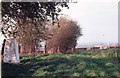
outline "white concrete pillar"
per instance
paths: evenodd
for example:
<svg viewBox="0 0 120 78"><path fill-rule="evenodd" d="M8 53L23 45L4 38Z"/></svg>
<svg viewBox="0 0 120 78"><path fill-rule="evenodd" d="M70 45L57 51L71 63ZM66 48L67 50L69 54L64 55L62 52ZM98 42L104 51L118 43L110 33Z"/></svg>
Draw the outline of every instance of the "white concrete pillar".
<svg viewBox="0 0 120 78"><path fill-rule="evenodd" d="M4 50L4 60L2 61L9 63L19 63L20 62L19 57L18 45L16 41L16 39L6 39Z"/></svg>

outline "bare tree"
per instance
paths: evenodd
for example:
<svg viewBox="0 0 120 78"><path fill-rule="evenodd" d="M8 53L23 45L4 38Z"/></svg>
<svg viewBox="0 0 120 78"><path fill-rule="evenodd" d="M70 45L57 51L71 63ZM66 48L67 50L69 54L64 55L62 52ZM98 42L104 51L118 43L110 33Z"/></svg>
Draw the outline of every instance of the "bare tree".
<svg viewBox="0 0 120 78"><path fill-rule="evenodd" d="M49 30L52 30L50 32L54 35L50 38L52 39L47 40L47 44L45 45L47 45L47 49L48 53L62 52L66 52L70 50L73 50L75 47L77 43L77 40L79 36L82 36L81 32L81 28L80 27L77 23L76 21L70 19L65 17L61 17L59 20L59 23L60 27L55 26L51 26L53 27Z"/></svg>

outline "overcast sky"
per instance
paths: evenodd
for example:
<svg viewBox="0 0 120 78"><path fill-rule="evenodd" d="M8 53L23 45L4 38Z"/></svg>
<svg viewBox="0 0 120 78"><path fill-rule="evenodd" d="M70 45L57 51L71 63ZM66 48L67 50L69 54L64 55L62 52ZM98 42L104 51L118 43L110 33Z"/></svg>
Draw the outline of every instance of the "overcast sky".
<svg viewBox="0 0 120 78"><path fill-rule="evenodd" d="M78 44L91 43L91 42L94 43L98 42L103 43L107 43L109 42L114 43L118 42L118 1L120 0L76 0L79 2L75 3L70 3L70 9L64 9L63 12L64 13L71 17L72 18L78 21L79 24L81 25L83 36L79 38L78 43Z"/></svg>

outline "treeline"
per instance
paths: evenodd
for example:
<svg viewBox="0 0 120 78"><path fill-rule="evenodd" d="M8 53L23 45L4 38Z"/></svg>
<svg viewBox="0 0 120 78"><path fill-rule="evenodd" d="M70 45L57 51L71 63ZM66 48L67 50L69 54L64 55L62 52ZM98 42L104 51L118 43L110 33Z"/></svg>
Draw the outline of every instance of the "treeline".
<svg viewBox="0 0 120 78"><path fill-rule="evenodd" d="M81 29L77 22L67 17L59 17L60 13L61 12L63 7L68 8L69 8L68 3L66 2L17 2L11 1L9 2L2 2L1 5L2 19L1 23L2 23L1 31L3 35L7 38L16 39L19 45L20 52L27 53L35 53L35 50L37 46L41 39L44 41L46 41L46 51L47 53L64 52L74 49L77 43L77 38L82 35L81 33Z"/></svg>
<svg viewBox="0 0 120 78"><path fill-rule="evenodd" d="M47 35L45 39L45 37L41 37L44 38L41 40L45 41L45 53L55 53L66 52L70 52L74 51L76 44L77 46L77 41L78 37L82 36L81 31L80 25L75 21L67 17L63 16L62 15L59 19L59 26L58 28L58 24L54 24L54 25L48 22L46 27L43 33L45 34L43 35ZM29 27L26 31L26 32L30 32L30 33L26 33L27 36L23 36L25 37L17 40L20 42L20 52L23 53L32 53L36 52L36 49L35 49L37 45L35 41L31 41L35 39L32 39L37 37L37 36L35 33L32 37L31 35L33 34L29 34L32 33L32 27L30 27L32 25L27 24ZM40 40L40 38L38 37L39 39L38 40ZM38 42L40 41L36 41Z"/></svg>

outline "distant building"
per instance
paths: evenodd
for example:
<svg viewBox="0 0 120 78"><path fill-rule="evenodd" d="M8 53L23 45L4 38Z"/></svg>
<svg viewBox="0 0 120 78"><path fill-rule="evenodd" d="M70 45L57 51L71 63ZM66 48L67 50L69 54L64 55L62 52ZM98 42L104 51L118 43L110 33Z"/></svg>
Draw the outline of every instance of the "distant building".
<svg viewBox="0 0 120 78"><path fill-rule="evenodd" d="M99 47L99 49L106 49L110 48L106 45L102 44L97 44L99 45L95 45L95 47Z"/></svg>
<svg viewBox="0 0 120 78"><path fill-rule="evenodd" d="M117 44L111 44L107 47L112 48L119 48L119 45Z"/></svg>
<svg viewBox="0 0 120 78"><path fill-rule="evenodd" d="M77 51L82 50L94 50L103 49L116 48L120 48L120 44L97 44L95 45L84 45L83 47L83 44L80 48L76 48Z"/></svg>

